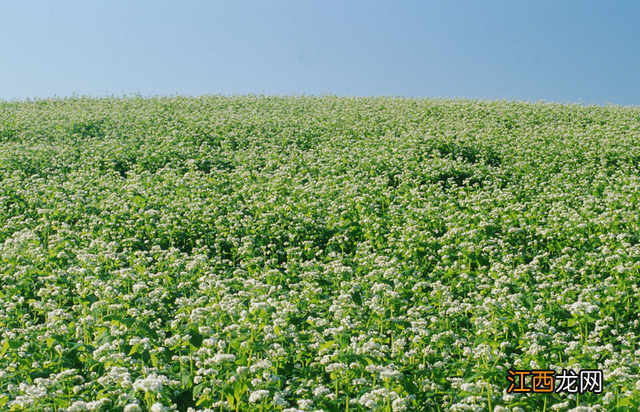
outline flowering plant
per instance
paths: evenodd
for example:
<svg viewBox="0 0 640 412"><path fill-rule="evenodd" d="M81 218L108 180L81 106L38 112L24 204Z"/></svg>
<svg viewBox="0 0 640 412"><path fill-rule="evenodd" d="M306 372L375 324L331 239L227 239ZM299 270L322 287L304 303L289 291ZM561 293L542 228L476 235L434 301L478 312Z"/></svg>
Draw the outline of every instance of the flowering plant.
<svg viewBox="0 0 640 412"><path fill-rule="evenodd" d="M0 409L14 411L398 411L637 410L640 406L639 364L640 196L640 110L635 108L440 99L235 96L206 96L195 98L72 98L0 103ZM507 370L603 370L603 393L508 394Z"/></svg>

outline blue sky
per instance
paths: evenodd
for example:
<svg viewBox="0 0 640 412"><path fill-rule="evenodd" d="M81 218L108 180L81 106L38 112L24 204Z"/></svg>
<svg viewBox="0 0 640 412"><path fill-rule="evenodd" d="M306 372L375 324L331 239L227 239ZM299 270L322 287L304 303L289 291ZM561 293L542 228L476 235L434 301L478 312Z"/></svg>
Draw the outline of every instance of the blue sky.
<svg viewBox="0 0 640 412"><path fill-rule="evenodd" d="M165 95L240 94L319 95L325 93L356 96L455 97L604 104L640 106L640 1L525 1L401 1L329 1L156 0L8 1L0 2L0 100L76 95Z"/></svg>

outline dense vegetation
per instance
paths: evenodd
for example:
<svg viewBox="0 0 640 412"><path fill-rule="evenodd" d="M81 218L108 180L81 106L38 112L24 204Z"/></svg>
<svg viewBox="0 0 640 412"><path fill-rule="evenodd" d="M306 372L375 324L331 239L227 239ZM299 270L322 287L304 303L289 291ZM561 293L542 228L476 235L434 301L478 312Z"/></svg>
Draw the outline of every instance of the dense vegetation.
<svg viewBox="0 0 640 412"><path fill-rule="evenodd" d="M382 98L211 96L196 98L72 98L0 103L0 410L59 411L315 411L432 411L637 410L640 405L639 297L640 265L640 109L497 101ZM604 370L603 394L508 394L507 369Z"/></svg>

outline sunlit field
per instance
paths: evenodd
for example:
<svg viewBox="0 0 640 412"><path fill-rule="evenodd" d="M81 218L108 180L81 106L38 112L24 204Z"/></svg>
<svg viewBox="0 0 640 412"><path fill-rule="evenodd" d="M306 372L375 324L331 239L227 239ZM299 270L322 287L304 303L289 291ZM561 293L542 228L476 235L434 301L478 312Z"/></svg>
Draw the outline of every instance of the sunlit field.
<svg viewBox="0 0 640 412"><path fill-rule="evenodd" d="M0 411L286 411L635 411L640 407L640 108L440 99L307 97L211 96L196 98L72 98L0 103ZM535 391L533 374L523 384L531 391L510 391L509 371L553 371L557 390ZM603 371L600 389L558 388L559 376L580 376L588 370Z"/></svg>

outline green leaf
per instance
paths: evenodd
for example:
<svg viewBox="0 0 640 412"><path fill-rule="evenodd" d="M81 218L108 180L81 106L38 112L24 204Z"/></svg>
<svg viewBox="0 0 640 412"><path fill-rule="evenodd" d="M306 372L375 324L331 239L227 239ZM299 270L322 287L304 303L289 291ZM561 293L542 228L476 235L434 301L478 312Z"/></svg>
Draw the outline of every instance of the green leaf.
<svg viewBox="0 0 640 412"><path fill-rule="evenodd" d="M478 380L476 379L478 378L482 378L484 374L482 373L475 373L465 379L464 378L464 383L467 383Z"/></svg>
<svg viewBox="0 0 640 412"><path fill-rule="evenodd" d="M413 381L410 377L409 378L403 379L404 387L406 391L410 394L414 395L420 393L420 389Z"/></svg>
<svg viewBox="0 0 640 412"><path fill-rule="evenodd" d="M109 321L113 324L115 325L123 318L119 315L115 315L108 315L103 318L104 321Z"/></svg>
<svg viewBox="0 0 640 412"><path fill-rule="evenodd" d="M0 358L2 358L10 347L8 340L7 342L6 340L3 346L1 351L0 352Z"/></svg>
<svg viewBox="0 0 640 412"><path fill-rule="evenodd" d="M193 395L194 397L198 394L206 387L210 385L211 385L211 383L207 381L205 381L193 387Z"/></svg>
<svg viewBox="0 0 640 412"><path fill-rule="evenodd" d="M128 356L132 356L130 355L137 353L137 351L140 346L140 344L135 344L132 348L128 354Z"/></svg>
<svg viewBox="0 0 640 412"><path fill-rule="evenodd" d="M102 331L97 340L96 339L96 344L99 345L99 346L109 342L113 339L110 334L108 329L104 328L106 329L102 329Z"/></svg>
<svg viewBox="0 0 640 412"><path fill-rule="evenodd" d="M235 396L234 398L233 394L226 394L227 400L232 409L233 408L235 401Z"/></svg>
<svg viewBox="0 0 640 412"><path fill-rule="evenodd" d="M158 359L156 355L152 353L149 353L151 361L155 368L156 366L157 368Z"/></svg>
<svg viewBox="0 0 640 412"><path fill-rule="evenodd" d="M246 390L247 390L248 386L241 381L237 380L239 381L234 382L233 386L233 390L234 396L238 401L240 399Z"/></svg>
<svg viewBox="0 0 640 412"><path fill-rule="evenodd" d="M17 349L21 347L22 343L22 341L18 340L9 340L7 341L9 345L12 349Z"/></svg>
<svg viewBox="0 0 640 412"><path fill-rule="evenodd" d="M204 339L203 335L201 334L196 330L192 329L189 333L191 335L190 342L191 345L198 349L202 346L202 343Z"/></svg>
<svg viewBox="0 0 640 412"><path fill-rule="evenodd" d="M155 330L156 329L151 329L146 323L140 322L139 325L140 329L142 329L145 333L146 331L146 336L151 337L149 338L157 339L157 334Z"/></svg>
<svg viewBox="0 0 640 412"><path fill-rule="evenodd" d="M362 298L360 293L359 292L355 292L351 295L354 302L355 303L360 306L362 306Z"/></svg>
<svg viewBox="0 0 640 412"><path fill-rule="evenodd" d="M202 395L196 403L196 406L198 406L209 399L208 394L204 394L206 395Z"/></svg>
<svg viewBox="0 0 640 412"><path fill-rule="evenodd" d="M191 376L190 371L186 370L183 370L181 375L180 378L182 386L185 387L189 386L191 382Z"/></svg>

